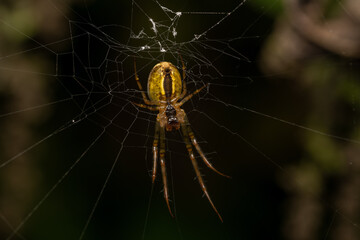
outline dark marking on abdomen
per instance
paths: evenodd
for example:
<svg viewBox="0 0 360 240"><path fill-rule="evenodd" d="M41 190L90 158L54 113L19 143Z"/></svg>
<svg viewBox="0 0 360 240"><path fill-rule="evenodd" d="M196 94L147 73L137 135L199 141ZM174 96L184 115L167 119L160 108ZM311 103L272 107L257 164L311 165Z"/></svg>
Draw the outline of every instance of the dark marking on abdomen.
<svg viewBox="0 0 360 240"><path fill-rule="evenodd" d="M172 94L172 79L170 74L166 74L165 77L163 84L164 92L165 92L166 100L168 100L169 101Z"/></svg>

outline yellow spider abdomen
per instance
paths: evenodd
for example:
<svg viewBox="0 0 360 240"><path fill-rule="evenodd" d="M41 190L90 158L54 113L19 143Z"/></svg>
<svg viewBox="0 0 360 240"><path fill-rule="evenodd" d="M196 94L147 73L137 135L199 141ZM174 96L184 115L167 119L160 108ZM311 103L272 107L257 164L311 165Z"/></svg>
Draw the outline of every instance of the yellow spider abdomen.
<svg viewBox="0 0 360 240"><path fill-rule="evenodd" d="M172 101L180 96L182 89L182 82L180 74L178 70L172 63L168 62L160 62L154 66L149 75L148 82L148 94L151 102L155 103L159 106L161 101Z"/></svg>

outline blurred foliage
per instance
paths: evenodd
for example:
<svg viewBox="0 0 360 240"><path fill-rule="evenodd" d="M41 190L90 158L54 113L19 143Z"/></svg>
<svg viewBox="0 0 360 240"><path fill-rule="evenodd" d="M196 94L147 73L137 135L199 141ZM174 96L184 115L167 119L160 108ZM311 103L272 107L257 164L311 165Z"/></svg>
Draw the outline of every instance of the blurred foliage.
<svg viewBox="0 0 360 240"><path fill-rule="evenodd" d="M269 16L270 17L274 18L280 15L284 10L282 1L280 0L271 1L267 0L250 0L249 2L251 6L252 6L257 9L257 10L260 14L264 14Z"/></svg>
<svg viewBox="0 0 360 240"><path fill-rule="evenodd" d="M150 157L144 154L145 148L125 149L121 152L121 158L108 184L85 234L85 239L137 239L144 233L148 239L285 239L293 240L330 239L358 239L359 228L352 226L359 218L358 177L360 170L358 144L352 144L350 140L359 138L360 85L358 59L341 56L316 42L291 24L289 10L282 1L248 0L235 16L236 27L225 22L210 33L217 39L223 39L234 32L243 38L230 46L249 57L251 63L238 66L232 73L239 74L250 80L232 87L214 86L211 91L236 106L252 108L261 113L277 116L315 131L308 131L300 127L291 128L279 121L263 117L256 118L247 112L216 104L199 105L199 110L220 122L216 125L200 114L191 119L195 132L200 134L202 141L219 165L233 176L231 182L207 173L209 189L224 216L225 224L220 224L201 194L195 181L183 146L171 154L172 185L176 200L177 219L170 219L162 197L160 180L152 190L148 174ZM97 1L67 1L64 8L57 9L42 7L48 0L40 1L9 1L5 4L0 3L0 17L6 21L0 24L0 58L18 52L20 61L14 61L12 67L45 74L48 67L54 65L45 54L28 54L25 50L38 47L33 40L47 44L63 39L70 40L60 48L70 52L75 48L87 46L88 42L79 42L68 31L69 19L101 26L113 23L117 25L130 20L131 2ZM3 221L0 230L0 239L5 238L34 207L83 153L102 133L102 128L85 121L84 125L76 125L53 139L48 139L33 153L25 155L14 168L1 168L1 210L10 224ZM77 240L86 223L119 147L120 143L107 135L89 151L85 158L36 212L20 232L30 239L65 239L72 235ZM53 108L30 112L35 114L2 119L1 157L8 159L61 126L75 114L76 104L67 105L57 104ZM2 68L0 78L1 94L6 106L4 110L11 112L64 98L67 93L63 86L54 87L46 76L33 77L25 71L7 71ZM189 1L164 3L164 5L176 9L191 9L195 11L209 7L234 7L234 3L214 1ZM321 22L333 17L344 10L340 1L328 1L322 9ZM185 33L192 33L192 27L201 28L209 22L194 21L199 15L190 15L183 18L186 25L178 28ZM66 72L72 72L72 64L64 61L63 65L55 66ZM130 34L125 28L114 28L124 32L113 35L122 39ZM104 58L97 48L92 58ZM345 140L337 139L331 135L342 136ZM144 18L145 27L152 24ZM61 77L57 76L51 80L62 81ZM149 2L143 1L144 10ZM226 68L226 62L218 65ZM326 134L316 134L316 130ZM41 45L42 50L48 45ZM144 26L138 23L139 29Z"/></svg>

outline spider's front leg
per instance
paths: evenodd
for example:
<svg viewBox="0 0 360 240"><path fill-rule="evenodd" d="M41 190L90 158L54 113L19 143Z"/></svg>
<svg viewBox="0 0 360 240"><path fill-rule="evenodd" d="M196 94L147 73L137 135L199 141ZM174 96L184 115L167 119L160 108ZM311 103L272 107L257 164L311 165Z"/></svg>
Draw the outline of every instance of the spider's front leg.
<svg viewBox="0 0 360 240"><path fill-rule="evenodd" d="M228 178L232 178L231 177L217 170L211 163L207 158L201 149L200 145L199 145L191 128L188 120L186 114L184 117L185 122L184 127L186 127L186 130L191 142L199 154L206 165L212 170L218 174Z"/></svg>
<svg viewBox="0 0 360 240"><path fill-rule="evenodd" d="M203 179L200 172L198 165L198 164L195 158L190 140L197 150L205 163L207 166L216 172L224 176L228 177L227 175L223 174L215 169L206 158L202 151L201 150L199 145L198 145L193 133L191 129L186 114L184 117L184 123L181 123L181 129L183 134L183 138L188 152L199 183L203 191L209 202L221 221L222 222L223 222L222 218L211 199L209 195Z"/></svg>
<svg viewBox="0 0 360 240"><path fill-rule="evenodd" d="M165 158L165 128L160 126L160 161L162 176L164 188L164 197L166 201L170 215L173 217L175 216L172 213L171 208L169 202L169 197L167 179L166 173Z"/></svg>
<svg viewBox="0 0 360 240"><path fill-rule="evenodd" d="M154 139L153 144L153 161L152 178L152 183L153 185L156 177L157 164L158 154L158 146L159 136L160 126L159 122L156 122L155 131Z"/></svg>

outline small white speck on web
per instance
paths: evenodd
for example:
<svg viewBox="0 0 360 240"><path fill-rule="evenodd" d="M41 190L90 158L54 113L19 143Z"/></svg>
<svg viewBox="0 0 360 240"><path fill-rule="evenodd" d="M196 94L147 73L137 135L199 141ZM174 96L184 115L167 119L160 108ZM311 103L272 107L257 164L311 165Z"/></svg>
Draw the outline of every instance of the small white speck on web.
<svg viewBox="0 0 360 240"><path fill-rule="evenodd" d="M158 43L160 48L160 52L166 52L166 49L163 48L159 40Z"/></svg>
<svg viewBox="0 0 360 240"><path fill-rule="evenodd" d="M201 35L195 34L194 35L194 39L197 40L201 37Z"/></svg>
<svg viewBox="0 0 360 240"><path fill-rule="evenodd" d="M173 37L176 37L177 36L177 32L175 28L174 27L172 33Z"/></svg>
<svg viewBox="0 0 360 240"><path fill-rule="evenodd" d="M151 28L154 32L156 35L157 33L156 23L152 20L154 19L151 18L149 19L152 24L152 28Z"/></svg>
<svg viewBox="0 0 360 240"><path fill-rule="evenodd" d="M133 33L132 32L131 37L135 39L139 39L145 37L146 37L146 35L144 31L144 29L140 30L140 31L137 35Z"/></svg>
<svg viewBox="0 0 360 240"><path fill-rule="evenodd" d="M150 46L146 45L142 46L141 46L139 50L140 51L142 51L150 49Z"/></svg>

